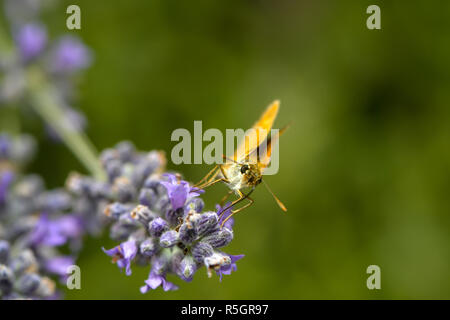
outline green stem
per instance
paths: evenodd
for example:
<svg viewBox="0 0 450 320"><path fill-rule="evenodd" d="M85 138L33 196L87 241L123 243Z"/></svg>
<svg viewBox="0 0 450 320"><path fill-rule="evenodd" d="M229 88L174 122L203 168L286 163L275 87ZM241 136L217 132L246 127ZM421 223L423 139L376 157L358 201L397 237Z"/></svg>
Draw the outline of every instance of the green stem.
<svg viewBox="0 0 450 320"><path fill-rule="evenodd" d="M55 89L51 85L47 83L45 77L39 69L31 67L27 72L27 80L29 92L31 96L31 105L34 109L43 119L46 123L53 128L66 145L95 178L103 181L106 180L106 175L98 160L98 156L94 147L86 135L70 128L66 124L65 118L61 108L61 103ZM14 48L4 28L0 24L0 51L4 59L10 57L14 54Z"/></svg>
<svg viewBox="0 0 450 320"><path fill-rule="evenodd" d="M56 91L46 80L41 71L37 68L30 68L27 73L27 80L31 103L33 108L43 119L58 135L66 145L95 178L103 181L106 180L105 173L99 162L97 152L88 138L83 132L79 132L68 126L63 113L59 96Z"/></svg>

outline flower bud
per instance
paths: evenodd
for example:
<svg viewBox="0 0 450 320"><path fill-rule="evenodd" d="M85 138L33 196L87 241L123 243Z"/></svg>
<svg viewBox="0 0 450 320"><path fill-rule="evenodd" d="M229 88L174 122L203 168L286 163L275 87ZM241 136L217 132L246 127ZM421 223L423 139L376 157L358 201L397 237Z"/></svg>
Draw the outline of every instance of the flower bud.
<svg viewBox="0 0 450 320"><path fill-rule="evenodd" d="M54 282L54 281L47 277L41 277L39 285L36 291L36 294L41 297L48 297L52 296L55 292L56 286Z"/></svg>
<svg viewBox="0 0 450 320"><path fill-rule="evenodd" d="M113 189L114 192L120 202L127 202L131 201L134 197L136 192L135 187L134 187L129 179L125 177L121 176L122 177L117 178L114 180Z"/></svg>
<svg viewBox="0 0 450 320"><path fill-rule="evenodd" d="M200 212L202 211L204 207L204 203L203 199L199 198L194 198L190 200L189 201L185 206L185 212L190 212L188 211L192 210L195 212Z"/></svg>
<svg viewBox="0 0 450 320"><path fill-rule="evenodd" d="M0 264L6 264L8 260L10 251L10 246L8 241L4 240L0 240Z"/></svg>
<svg viewBox="0 0 450 320"><path fill-rule="evenodd" d="M115 202L105 207L104 214L109 217L110 217L115 220L118 220L122 214L127 213L129 209L129 207L123 204L118 202Z"/></svg>
<svg viewBox="0 0 450 320"><path fill-rule="evenodd" d="M189 224L185 223L183 223L180 228L179 231L179 235L180 239L183 243L188 244L192 243L193 241L197 239L197 232L195 228L192 227L191 228Z"/></svg>
<svg viewBox="0 0 450 320"><path fill-rule="evenodd" d="M151 236L156 237L162 236L161 235L162 233L168 229L168 225L166 221L160 217L158 217L150 222L149 225L149 232Z"/></svg>
<svg viewBox="0 0 450 320"><path fill-rule="evenodd" d="M204 259L214 254L214 251L211 245L207 243L203 242L198 242L193 246L191 250L194 260L200 263L204 263Z"/></svg>
<svg viewBox="0 0 450 320"><path fill-rule="evenodd" d="M15 274L19 274L25 271L35 271L36 268L37 270L37 262L35 257L32 251L28 249L22 251L19 255L12 260L10 265L12 269Z"/></svg>
<svg viewBox="0 0 450 320"><path fill-rule="evenodd" d="M25 295L30 295L34 293L39 287L40 286L41 278L40 276L34 273L26 273L18 279L15 285L16 289L16 290Z"/></svg>
<svg viewBox="0 0 450 320"><path fill-rule="evenodd" d="M170 230L163 233L160 238L160 246L164 248L169 248L174 246L179 240L179 233L174 230Z"/></svg>
<svg viewBox="0 0 450 320"><path fill-rule="evenodd" d="M59 190L55 190L53 191L47 192L41 195L37 199L38 207L48 212L63 211L70 208L72 199L65 191Z"/></svg>
<svg viewBox="0 0 450 320"><path fill-rule="evenodd" d="M132 210L131 215L132 218L139 221L140 222L145 226L147 226L151 220L152 220L157 216L146 206L142 205L138 205Z"/></svg>
<svg viewBox="0 0 450 320"><path fill-rule="evenodd" d="M191 281L195 272L196 272L197 268L196 264L192 256L190 255L186 255L181 261L178 270L178 275L185 281Z"/></svg>
<svg viewBox="0 0 450 320"><path fill-rule="evenodd" d="M139 225L133 220L124 219L120 219L112 225L110 231L110 237L115 240L122 241L126 240L138 227Z"/></svg>
<svg viewBox="0 0 450 320"><path fill-rule="evenodd" d="M196 230L197 228L197 233L199 236L203 236L215 231L219 229L218 222L218 217L216 213L211 211L210 211L202 214L201 214L200 218L195 224Z"/></svg>
<svg viewBox="0 0 450 320"><path fill-rule="evenodd" d="M181 221L184 214L184 212L183 208L179 208L175 210L168 210L165 215L167 221L172 225L178 225L180 221Z"/></svg>
<svg viewBox="0 0 450 320"><path fill-rule="evenodd" d="M158 252L159 248L159 247L152 238L149 238L141 242L140 247L140 251L142 255L149 257L153 255Z"/></svg>
<svg viewBox="0 0 450 320"><path fill-rule="evenodd" d="M155 201L156 195L155 191L153 189L149 188L142 188L139 195L139 203L146 206L152 206L153 202Z"/></svg>
<svg viewBox="0 0 450 320"><path fill-rule="evenodd" d="M212 247L216 248L223 247L227 245L232 241L233 237L233 232L227 228L223 228L223 229L205 236L202 240L203 241L210 244Z"/></svg>
<svg viewBox="0 0 450 320"><path fill-rule="evenodd" d="M119 158L124 162L131 162L136 151L135 147L132 142L128 141L122 141L115 146L115 149Z"/></svg>
<svg viewBox="0 0 450 320"><path fill-rule="evenodd" d="M103 164L104 167L107 175L110 181L113 181L121 175L122 171L122 164L119 160L115 159L110 159L112 160L109 160Z"/></svg>

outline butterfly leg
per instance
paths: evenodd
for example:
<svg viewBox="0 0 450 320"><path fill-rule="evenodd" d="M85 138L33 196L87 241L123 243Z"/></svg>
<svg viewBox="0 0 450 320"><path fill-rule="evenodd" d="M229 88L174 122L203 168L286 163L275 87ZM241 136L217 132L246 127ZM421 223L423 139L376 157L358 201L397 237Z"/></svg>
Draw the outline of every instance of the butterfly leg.
<svg viewBox="0 0 450 320"><path fill-rule="evenodd" d="M230 182L226 179L224 178L220 178L213 181L209 182L208 182L203 185L197 188L204 189L215 184L219 182L223 182L228 183Z"/></svg>
<svg viewBox="0 0 450 320"><path fill-rule="evenodd" d="M198 188L202 189L218 182L217 180L220 180L220 178L218 179L216 178L219 174L220 173L218 169L208 180L199 186L198 187ZM224 182L228 182L228 179L222 178Z"/></svg>
<svg viewBox="0 0 450 320"><path fill-rule="evenodd" d="M234 201L229 205L225 208L222 209L222 213L219 216L219 220L227 210L246 198L252 193L254 189L252 189L247 195L243 194L240 190L237 190L237 192L239 196L239 198Z"/></svg>
<svg viewBox="0 0 450 320"><path fill-rule="evenodd" d="M208 178L217 170L220 165L217 165L207 174L198 182L194 185L194 187L198 187L200 185L205 181L207 181Z"/></svg>
<svg viewBox="0 0 450 320"><path fill-rule="evenodd" d="M248 203L241 207L236 210L232 211L230 215L221 223L221 227L223 227L223 226L232 216L248 207L254 203L254 200L247 195L246 195L239 199L237 199L241 201L244 199L248 199L249 201Z"/></svg>
<svg viewBox="0 0 450 320"><path fill-rule="evenodd" d="M233 195L233 190L231 190L221 199L220 204L221 208L225 202L229 197L232 193Z"/></svg>
<svg viewBox="0 0 450 320"><path fill-rule="evenodd" d="M221 218L227 210L231 208L236 204L243 200L245 197L245 196L239 189L237 192L239 196L239 198L235 200L230 204L224 208L221 209L221 214L219 215L219 219L221 219Z"/></svg>

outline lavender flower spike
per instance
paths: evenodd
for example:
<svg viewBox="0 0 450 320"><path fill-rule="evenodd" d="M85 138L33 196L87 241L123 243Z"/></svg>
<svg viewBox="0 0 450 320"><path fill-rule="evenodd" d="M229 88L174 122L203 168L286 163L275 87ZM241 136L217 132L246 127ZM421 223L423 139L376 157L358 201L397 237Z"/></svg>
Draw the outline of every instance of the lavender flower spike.
<svg viewBox="0 0 450 320"><path fill-rule="evenodd" d="M129 269L132 262L151 266L149 276L139 290L143 293L161 287L166 291L179 288L167 280L168 275L175 275L187 282L192 281L197 270L204 266L209 277L214 271L221 277L236 270L236 261L243 257L230 255L218 250L228 245L233 240L232 218L221 228L221 223L229 210L219 219L221 208L217 207L217 212L211 211L201 212L205 203L198 197L203 191L194 187L175 174L162 174L165 161L160 153L139 153L131 143L122 143L102 153L102 162L109 176L109 184L114 188L118 181L127 181L129 189L136 191L124 197L119 192L115 192L112 200L105 213L109 219L115 221L111 228L111 237L124 240L120 245L110 250L104 250L120 267ZM130 244L129 254L125 252L125 244ZM141 176L144 171L146 176Z"/></svg>
<svg viewBox="0 0 450 320"><path fill-rule="evenodd" d="M20 164L29 159L30 153L30 136L24 136L15 137L0 133L0 273L0 299L49 299L56 298L58 294L55 282L48 276L53 275L60 276L62 281L66 276L67 267L74 264L85 225L78 215L74 214L74 205L72 197L64 189L59 189L47 191L41 178L37 175L24 175L19 172ZM62 256L57 246L67 244L68 256Z"/></svg>

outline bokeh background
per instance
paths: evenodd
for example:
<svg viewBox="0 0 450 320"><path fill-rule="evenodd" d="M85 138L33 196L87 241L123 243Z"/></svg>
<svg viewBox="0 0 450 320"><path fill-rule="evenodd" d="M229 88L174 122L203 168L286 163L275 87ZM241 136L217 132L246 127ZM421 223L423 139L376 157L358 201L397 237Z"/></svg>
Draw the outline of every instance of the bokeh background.
<svg viewBox="0 0 450 320"><path fill-rule="evenodd" d="M99 238L88 238L79 260L82 272L82 289L65 292L68 299L407 299L450 298L450 195L450 1L269 1L243 0L217 1L70 0L60 2L43 16L51 34L65 33L66 6L77 3L82 9L82 30L71 32L82 37L95 53L95 63L80 80L78 107L86 114L89 122L87 132L99 151L125 139L133 141L140 150L160 149L169 154L175 143L169 140L175 128L193 129L193 120L203 120L203 128L248 128L272 100L281 99L281 108L275 127L294 122L280 142L280 171L266 180L290 210L284 215L264 188L254 191L255 205L237 216L235 238L227 252L247 255L238 265L238 271L221 282L215 277L208 279L202 269L191 284L171 278L181 289L175 292L154 291L142 296L138 290L149 272L147 268L134 267L132 277L125 277L100 249L116 245L105 234ZM69 171L84 169L65 147L42 139L39 154L30 171L42 173L50 187L62 186ZM174 165L169 161L168 168L181 172L186 180L197 181L211 168L205 165ZM381 290L368 291L366 268L373 263L381 267ZM371 3L381 6L381 30L368 30L366 9ZM225 185L210 188L203 198L211 209L226 191ZM42 127L30 129L43 137Z"/></svg>

